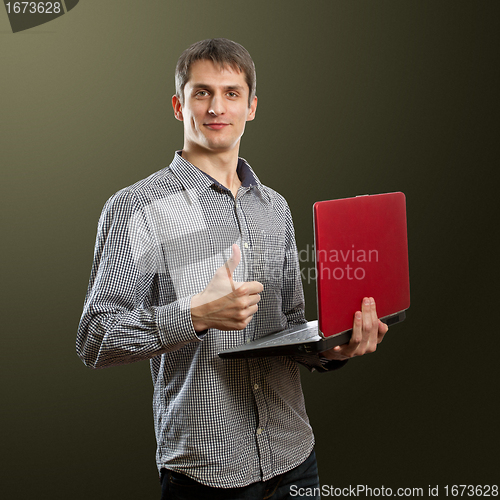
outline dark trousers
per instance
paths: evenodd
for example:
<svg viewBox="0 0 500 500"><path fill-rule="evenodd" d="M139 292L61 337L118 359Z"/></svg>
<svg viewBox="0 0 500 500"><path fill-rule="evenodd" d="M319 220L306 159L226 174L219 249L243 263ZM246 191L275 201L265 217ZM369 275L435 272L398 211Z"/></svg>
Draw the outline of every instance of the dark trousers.
<svg viewBox="0 0 500 500"><path fill-rule="evenodd" d="M320 500L318 471L314 449L310 456L302 464L288 472L264 482L257 482L244 487L234 488L215 488L204 485L184 475L162 468L161 482L162 486L162 493L161 500L189 500L193 499L214 500L272 500L297 499Z"/></svg>

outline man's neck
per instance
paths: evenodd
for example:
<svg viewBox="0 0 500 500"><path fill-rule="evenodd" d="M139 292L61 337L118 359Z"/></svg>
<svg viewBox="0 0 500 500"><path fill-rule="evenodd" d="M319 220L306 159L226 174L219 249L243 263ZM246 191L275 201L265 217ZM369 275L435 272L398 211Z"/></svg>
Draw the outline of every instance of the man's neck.
<svg viewBox="0 0 500 500"><path fill-rule="evenodd" d="M238 154L238 150L235 150L221 153L207 154L207 152L199 153L190 149L182 149L182 157L216 180L231 191L235 198L241 182L237 174Z"/></svg>

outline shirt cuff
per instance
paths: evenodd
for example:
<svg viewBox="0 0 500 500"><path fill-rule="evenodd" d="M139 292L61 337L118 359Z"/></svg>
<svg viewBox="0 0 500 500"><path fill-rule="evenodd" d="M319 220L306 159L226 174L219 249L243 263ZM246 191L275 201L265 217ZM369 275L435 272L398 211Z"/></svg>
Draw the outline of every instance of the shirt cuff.
<svg viewBox="0 0 500 500"><path fill-rule="evenodd" d="M203 334L197 335L193 326L191 316L191 307L190 309L191 295L180 299L168 305L158 307L156 311L156 322L162 344L169 350L179 349L184 345L193 342L201 342Z"/></svg>
<svg viewBox="0 0 500 500"><path fill-rule="evenodd" d="M293 356L293 359L307 368L311 371L317 371L321 373L326 372L332 371L338 369L342 367L346 364L348 360L328 360L327 358L321 357L317 354L312 354L308 355L299 355Z"/></svg>

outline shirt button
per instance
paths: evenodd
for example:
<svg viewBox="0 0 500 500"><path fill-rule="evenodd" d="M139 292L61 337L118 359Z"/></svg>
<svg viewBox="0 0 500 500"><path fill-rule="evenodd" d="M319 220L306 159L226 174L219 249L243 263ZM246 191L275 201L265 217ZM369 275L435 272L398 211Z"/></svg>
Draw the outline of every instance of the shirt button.
<svg viewBox="0 0 500 500"><path fill-rule="evenodd" d="M254 387L255 390L259 389L259 385L257 384L255 384Z"/></svg>
<svg viewBox="0 0 500 500"><path fill-rule="evenodd" d="M256 432L258 436L259 435L262 433L263 429L259 427Z"/></svg>
<svg viewBox="0 0 500 500"><path fill-rule="evenodd" d="M244 248L248 249L247 248L249 247L248 242L244 242Z"/></svg>

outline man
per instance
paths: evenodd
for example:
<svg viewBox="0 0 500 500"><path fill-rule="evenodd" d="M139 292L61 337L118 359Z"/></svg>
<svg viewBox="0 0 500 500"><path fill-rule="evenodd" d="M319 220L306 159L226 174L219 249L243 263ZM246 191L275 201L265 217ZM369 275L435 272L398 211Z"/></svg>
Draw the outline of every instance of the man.
<svg viewBox="0 0 500 500"><path fill-rule="evenodd" d="M378 320L373 299L366 298L354 318L352 341L316 356L221 360L216 354L224 349L291 325L305 322L303 295L291 214L285 200L276 192L262 185L247 162L237 157L246 122L256 118L255 69L251 57L241 45L222 38L195 43L180 56L176 70L176 93L172 99L175 117L184 123L184 146L176 153L170 166L115 194L105 205L99 223L94 262L77 340L77 350L84 363L93 368L150 359L154 388L154 412L157 443L157 463L162 482L162 498L289 498L291 485L303 490L319 486L312 431L304 406L298 362L313 370L326 371L339 368L351 357L374 351L388 329Z"/></svg>

